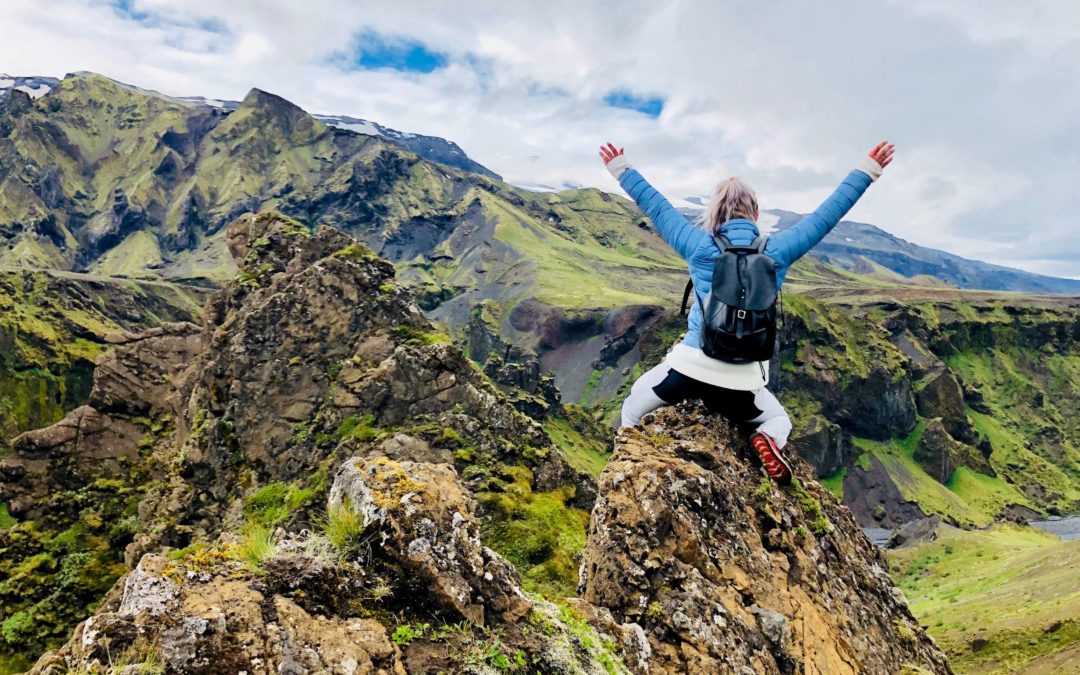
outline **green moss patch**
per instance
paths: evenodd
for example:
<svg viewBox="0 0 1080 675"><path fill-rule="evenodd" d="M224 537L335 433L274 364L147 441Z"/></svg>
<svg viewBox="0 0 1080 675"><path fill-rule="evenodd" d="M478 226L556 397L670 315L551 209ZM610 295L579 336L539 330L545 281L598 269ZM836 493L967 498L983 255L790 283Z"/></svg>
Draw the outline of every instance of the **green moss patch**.
<svg viewBox="0 0 1080 675"><path fill-rule="evenodd" d="M830 476L819 478L819 483L833 494L839 502L842 502L844 494L844 481L849 470L846 466Z"/></svg>
<svg viewBox="0 0 1080 675"><path fill-rule="evenodd" d="M526 589L550 597L568 597L576 594L581 553L584 548L588 514L567 504L573 493L572 487L548 492L534 492L532 488L532 473L528 468L519 466L503 466L499 468L498 491L483 491L476 494L477 501L491 514L484 524L485 543L511 561L520 572Z"/></svg>

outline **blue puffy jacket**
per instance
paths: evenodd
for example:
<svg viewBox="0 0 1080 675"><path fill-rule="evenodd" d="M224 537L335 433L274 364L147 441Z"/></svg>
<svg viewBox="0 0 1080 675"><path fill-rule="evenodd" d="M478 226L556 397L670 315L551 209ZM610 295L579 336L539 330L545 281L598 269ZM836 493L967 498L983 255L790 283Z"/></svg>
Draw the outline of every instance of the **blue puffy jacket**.
<svg viewBox="0 0 1080 675"><path fill-rule="evenodd" d="M634 169L630 168L619 177L619 184L652 221L657 231L687 262L696 295L700 301L711 289L713 262L720 252L710 235L693 225ZM788 229L770 235L764 252L775 261L778 287L782 284L790 266L824 238L853 206L872 182L871 176L860 170L853 170L833 193L813 212ZM736 246L748 246L760 233L755 223L745 219L733 219L723 224L719 230ZM686 345L701 349L701 302L695 302L689 314L688 329L683 341Z"/></svg>

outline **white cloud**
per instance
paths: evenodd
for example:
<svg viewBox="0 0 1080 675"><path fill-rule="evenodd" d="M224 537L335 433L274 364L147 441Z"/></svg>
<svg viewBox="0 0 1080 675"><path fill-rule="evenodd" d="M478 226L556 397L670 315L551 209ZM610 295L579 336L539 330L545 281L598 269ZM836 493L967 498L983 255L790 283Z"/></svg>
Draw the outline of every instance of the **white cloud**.
<svg viewBox="0 0 1080 675"><path fill-rule="evenodd" d="M2 71L18 76L90 70L165 93L239 99L253 86L281 94L310 111L357 115L401 130L440 135L458 142L476 159L514 182L555 185L572 182L616 190L596 158L596 146L609 138L627 147L631 160L673 198L705 193L720 177L739 173L755 184L765 207L811 210L874 142L888 135L900 146L896 162L851 214L915 242L1044 272L1080 276L1080 248L1074 243L1080 196L1075 188L1080 160L1080 8L1070 0L1039 0L1028 3L964 0L778 2L756 3L749 0L594 3L564 0L531 4L467 0L449 4L427 0L393 3L334 0L241 0L225 3L196 0L132 0L126 13L105 0L5 0L0 6ZM416 40L449 56L448 66L426 74L341 69L340 58L364 30ZM613 88L665 98L660 119L606 107L601 100Z"/></svg>

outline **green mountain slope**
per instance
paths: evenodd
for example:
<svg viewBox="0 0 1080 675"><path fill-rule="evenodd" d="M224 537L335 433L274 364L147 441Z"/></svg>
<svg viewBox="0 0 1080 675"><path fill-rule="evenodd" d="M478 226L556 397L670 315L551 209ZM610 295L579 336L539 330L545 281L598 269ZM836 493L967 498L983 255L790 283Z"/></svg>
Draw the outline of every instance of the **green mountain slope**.
<svg viewBox="0 0 1080 675"><path fill-rule="evenodd" d="M1080 541L1063 542L1056 537L1028 528L1002 526L986 531L970 532L944 527L936 541L889 552L891 572L908 599L914 613L949 654L951 665L959 672L1034 673L1073 673L1080 665L1080 591L1076 581L1080 573Z"/></svg>
<svg viewBox="0 0 1080 675"><path fill-rule="evenodd" d="M0 268L0 456L5 455L8 441L21 432L46 426L60 419L68 411L84 402L89 393L95 358L109 347L108 336L119 331L137 331L166 322L198 320L205 291L158 282L111 279L64 272L38 272Z"/></svg>
<svg viewBox="0 0 1080 675"><path fill-rule="evenodd" d="M669 269L673 276L682 265L650 231L627 225L641 220L628 202L589 189L555 195L530 193L489 178L425 161L379 138L328 127L284 99L255 89L230 113L130 87L97 75L70 75L37 102L15 91L0 109L0 181L0 264L92 270L101 273L221 282L236 272L225 251L220 227L242 212L276 209L306 221L332 225L360 238L381 254L409 268L413 279L437 295L482 285L481 279L515 277L540 300L563 306L610 306L650 300L664 284L623 272L647 267ZM521 275L522 265L537 272Z"/></svg>

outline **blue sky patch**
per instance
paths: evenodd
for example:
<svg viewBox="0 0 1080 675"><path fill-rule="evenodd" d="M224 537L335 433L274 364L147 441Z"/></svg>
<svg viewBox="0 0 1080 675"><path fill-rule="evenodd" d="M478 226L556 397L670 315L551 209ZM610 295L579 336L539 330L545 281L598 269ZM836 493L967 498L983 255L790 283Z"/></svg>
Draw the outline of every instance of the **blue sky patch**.
<svg viewBox="0 0 1080 675"><path fill-rule="evenodd" d="M113 5L117 13L125 19L139 22L146 21L150 16L148 12L140 11L135 10L134 4L134 0L115 0Z"/></svg>
<svg viewBox="0 0 1080 675"><path fill-rule="evenodd" d="M368 70L389 69L405 72L429 73L446 65L448 60L447 55L430 49L418 41L406 38L391 37L372 32L366 32L357 36L351 55L346 55L344 60L347 66Z"/></svg>
<svg viewBox="0 0 1080 675"><path fill-rule="evenodd" d="M134 22L146 27L165 28L194 28L204 32L222 35L229 34L228 27L218 19L198 17L194 18L180 17L166 12L158 13L137 9L135 0L111 0L110 4L118 16L125 20ZM174 41L169 44L182 48L182 42Z"/></svg>
<svg viewBox="0 0 1080 675"><path fill-rule="evenodd" d="M664 108L664 99L659 97L641 96L625 90L616 90L608 94L604 99L604 103L612 107L632 110L657 119Z"/></svg>

